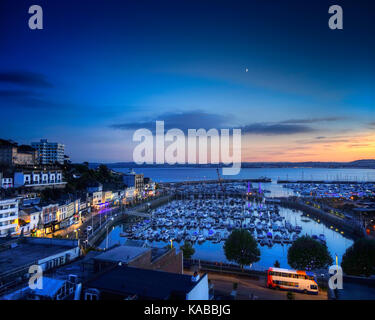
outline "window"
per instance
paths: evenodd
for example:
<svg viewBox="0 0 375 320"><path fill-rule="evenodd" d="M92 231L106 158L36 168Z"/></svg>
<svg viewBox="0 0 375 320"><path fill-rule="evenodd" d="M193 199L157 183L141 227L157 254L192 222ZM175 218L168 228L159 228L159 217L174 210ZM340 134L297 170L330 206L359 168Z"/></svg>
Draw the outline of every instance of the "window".
<svg viewBox="0 0 375 320"><path fill-rule="evenodd" d="M310 289L315 290L319 289L318 288L317 285L310 285Z"/></svg>

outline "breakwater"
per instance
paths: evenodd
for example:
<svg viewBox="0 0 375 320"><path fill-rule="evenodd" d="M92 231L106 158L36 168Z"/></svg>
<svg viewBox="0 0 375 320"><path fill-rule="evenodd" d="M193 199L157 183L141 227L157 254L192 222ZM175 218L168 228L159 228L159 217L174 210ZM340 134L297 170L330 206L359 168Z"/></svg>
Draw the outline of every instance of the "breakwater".
<svg viewBox="0 0 375 320"><path fill-rule="evenodd" d="M375 181L366 181L350 180L352 181L346 180L281 180L277 180L278 185L279 184L289 184L287 183L296 184L363 184L374 183L375 185Z"/></svg>
<svg viewBox="0 0 375 320"><path fill-rule="evenodd" d="M292 200L288 198L270 198L266 199L266 203L276 203L279 205L284 207L302 211L302 212L310 214L319 218L321 221L333 226L342 230L347 234L354 238L357 238L366 236L365 230L358 224L352 221L348 221L331 214L325 211L308 205L299 200Z"/></svg>
<svg viewBox="0 0 375 320"><path fill-rule="evenodd" d="M171 186L169 185L178 186L186 185L207 184L218 184L220 180L217 179L213 180L195 180L189 181L169 182L164 182L158 183L162 186ZM267 178L257 178L255 179L222 179L221 178L220 183L235 183L241 182L260 183L271 183L273 179Z"/></svg>

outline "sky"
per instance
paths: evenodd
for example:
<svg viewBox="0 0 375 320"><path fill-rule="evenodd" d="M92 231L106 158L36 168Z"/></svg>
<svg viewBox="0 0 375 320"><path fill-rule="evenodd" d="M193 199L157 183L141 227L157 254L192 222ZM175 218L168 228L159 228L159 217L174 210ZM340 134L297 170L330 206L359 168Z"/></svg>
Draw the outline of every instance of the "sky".
<svg viewBox="0 0 375 320"><path fill-rule="evenodd" d="M242 129L242 161L346 161L375 158L375 5L370 1L284 1L162 0L139 0L129 1L101 0L81 1L1 0L0 8L0 137L28 144L42 138L66 144L66 152L74 162L108 162L131 161L135 142L131 141L135 129L155 127L155 120L164 120L166 128L192 129L237 128ZM35 3L43 8L43 30L31 30L28 26L28 8ZM343 7L343 30L330 30L328 7L334 3Z"/></svg>

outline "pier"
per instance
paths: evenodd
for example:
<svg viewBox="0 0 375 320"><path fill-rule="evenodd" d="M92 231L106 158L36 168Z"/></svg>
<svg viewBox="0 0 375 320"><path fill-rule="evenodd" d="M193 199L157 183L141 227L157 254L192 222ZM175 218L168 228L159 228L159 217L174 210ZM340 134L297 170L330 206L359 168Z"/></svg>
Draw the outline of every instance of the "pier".
<svg viewBox="0 0 375 320"><path fill-rule="evenodd" d="M316 208L308 205L301 200L293 200L289 198L266 198L266 203L278 204L283 207L299 210L305 213L310 214L318 218L329 225L333 226L342 230L346 233L350 235L355 238L366 236L365 230L357 223L350 221L345 220L329 213L321 209Z"/></svg>
<svg viewBox="0 0 375 320"><path fill-rule="evenodd" d="M368 181L348 180L302 180L278 179L277 182L279 184L327 184L363 184L374 183L375 185L375 181Z"/></svg>
<svg viewBox="0 0 375 320"><path fill-rule="evenodd" d="M213 179L211 180L194 180L188 181L168 182L160 182L159 184L162 186L172 186L170 185L177 186L187 185L206 184L218 184L218 180L217 179ZM243 182L258 183L271 183L273 179L267 178L256 178L254 179L221 179L221 183L225 184L226 183L239 183Z"/></svg>

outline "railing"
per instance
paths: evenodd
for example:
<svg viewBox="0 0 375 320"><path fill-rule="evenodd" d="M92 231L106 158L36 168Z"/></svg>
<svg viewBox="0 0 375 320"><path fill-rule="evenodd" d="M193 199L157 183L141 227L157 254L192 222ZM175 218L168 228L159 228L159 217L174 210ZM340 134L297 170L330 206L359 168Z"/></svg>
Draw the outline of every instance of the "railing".
<svg viewBox="0 0 375 320"><path fill-rule="evenodd" d="M184 259L184 268L189 268L194 266L198 266L201 270L217 272L229 274L244 275L251 277L258 280L260 276L265 276L265 271L245 268L241 268L239 265L227 263L207 261L198 259Z"/></svg>

